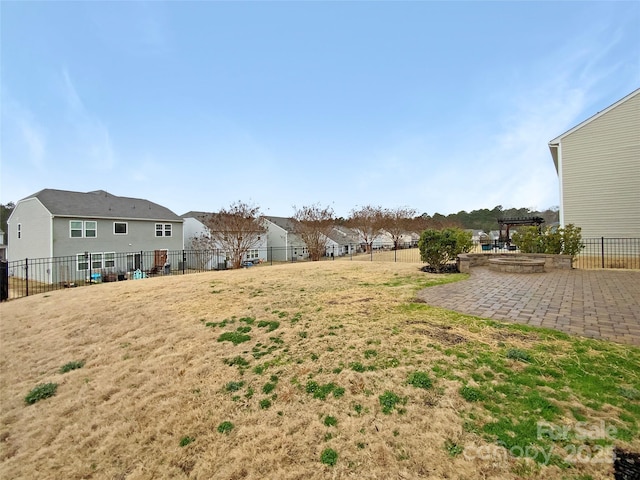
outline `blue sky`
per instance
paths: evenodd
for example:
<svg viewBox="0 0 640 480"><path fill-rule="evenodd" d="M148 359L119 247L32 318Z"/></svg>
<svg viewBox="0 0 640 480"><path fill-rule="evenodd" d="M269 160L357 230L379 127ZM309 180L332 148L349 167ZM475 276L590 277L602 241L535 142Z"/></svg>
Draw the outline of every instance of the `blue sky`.
<svg viewBox="0 0 640 480"><path fill-rule="evenodd" d="M215 211L238 200L259 205L265 214L291 216L294 205L330 204L339 217L362 205L407 206L431 214L504 206L542 209L559 204L557 177L547 145L548 141L640 87L640 2L23 2L0 3L1 121L0 202L15 201L45 188L87 191L102 189L117 195L146 198L181 214L191 210Z"/></svg>

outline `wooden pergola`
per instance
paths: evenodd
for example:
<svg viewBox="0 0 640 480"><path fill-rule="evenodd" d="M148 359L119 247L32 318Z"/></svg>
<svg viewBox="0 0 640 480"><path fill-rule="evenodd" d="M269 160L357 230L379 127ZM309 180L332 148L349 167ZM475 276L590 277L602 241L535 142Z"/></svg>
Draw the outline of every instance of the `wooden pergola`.
<svg viewBox="0 0 640 480"><path fill-rule="evenodd" d="M510 228L514 226L536 226L541 231L541 225L546 221L540 217L517 217L515 218L505 218L497 219L500 229L499 241L503 242L510 243ZM506 227L506 231L503 236L503 231Z"/></svg>

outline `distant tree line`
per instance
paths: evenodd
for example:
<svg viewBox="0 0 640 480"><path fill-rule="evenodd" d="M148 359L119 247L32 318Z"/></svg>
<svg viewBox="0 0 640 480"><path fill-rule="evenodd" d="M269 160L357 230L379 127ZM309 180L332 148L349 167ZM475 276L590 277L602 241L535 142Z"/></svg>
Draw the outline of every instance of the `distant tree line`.
<svg viewBox="0 0 640 480"><path fill-rule="evenodd" d="M436 228L457 227L467 229L482 230L487 233L493 230L498 230L497 218L510 218L538 216L544 219L547 226L559 221L559 207L551 207L543 211L537 211L526 208L516 208L504 209L500 204L492 209L481 209L468 212L462 211L445 216L438 213L436 213L431 217L426 214L422 214L433 223L432 228Z"/></svg>

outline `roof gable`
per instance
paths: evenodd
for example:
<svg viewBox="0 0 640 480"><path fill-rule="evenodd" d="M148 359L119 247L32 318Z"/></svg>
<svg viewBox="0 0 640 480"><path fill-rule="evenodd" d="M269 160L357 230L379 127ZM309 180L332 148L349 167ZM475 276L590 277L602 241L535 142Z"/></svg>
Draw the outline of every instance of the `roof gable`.
<svg viewBox="0 0 640 480"><path fill-rule="evenodd" d="M144 199L115 196L103 190L99 190L85 193L51 189L44 189L24 199L37 198L47 210L54 216L63 216L101 218L138 219L172 221L183 221L180 217L167 208Z"/></svg>
<svg viewBox="0 0 640 480"><path fill-rule="evenodd" d="M631 99L640 93L640 87L623 98L606 108L592 116L570 129L560 135L549 142L549 145L556 144L560 142L563 138L571 134L577 130L583 127L612 110Z"/></svg>
<svg viewBox="0 0 640 480"><path fill-rule="evenodd" d="M295 219L283 217L267 216L262 217L267 220L281 228L290 233L295 233L296 229L295 226Z"/></svg>

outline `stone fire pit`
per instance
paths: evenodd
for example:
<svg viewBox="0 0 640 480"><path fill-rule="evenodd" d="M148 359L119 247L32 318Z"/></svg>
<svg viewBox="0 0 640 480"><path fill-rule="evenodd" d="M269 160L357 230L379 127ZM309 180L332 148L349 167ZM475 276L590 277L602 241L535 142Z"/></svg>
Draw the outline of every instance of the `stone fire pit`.
<svg viewBox="0 0 640 480"><path fill-rule="evenodd" d="M468 253L458 255L457 262L458 271L462 273L469 273L471 267L480 267L485 266L495 271L517 273L537 273L559 269L572 269L572 257L567 255L534 254L512 253Z"/></svg>
<svg viewBox="0 0 640 480"><path fill-rule="evenodd" d="M488 261L489 268L494 271L512 273L544 273L545 261L544 259L535 259L512 256L512 257L491 258Z"/></svg>

